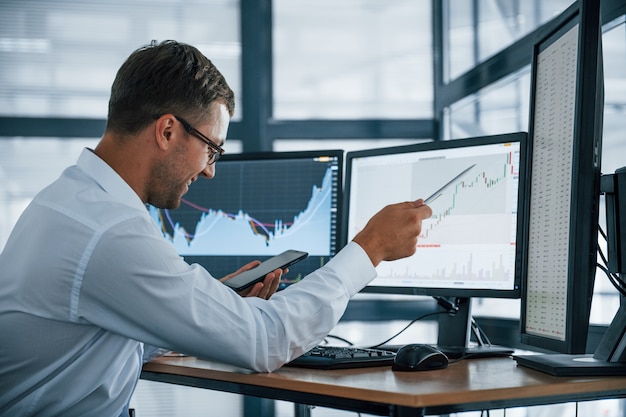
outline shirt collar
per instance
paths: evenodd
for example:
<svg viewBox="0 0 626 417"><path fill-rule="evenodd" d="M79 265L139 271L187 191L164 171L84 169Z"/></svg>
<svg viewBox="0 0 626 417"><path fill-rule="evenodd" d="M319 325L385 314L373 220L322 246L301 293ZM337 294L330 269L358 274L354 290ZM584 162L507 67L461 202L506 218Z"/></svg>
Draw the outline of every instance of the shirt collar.
<svg viewBox="0 0 626 417"><path fill-rule="evenodd" d="M77 166L87 175L91 178L114 199L119 202L140 209L145 210L145 205L134 190L125 182L123 178L89 148L85 148L81 153L77 162Z"/></svg>

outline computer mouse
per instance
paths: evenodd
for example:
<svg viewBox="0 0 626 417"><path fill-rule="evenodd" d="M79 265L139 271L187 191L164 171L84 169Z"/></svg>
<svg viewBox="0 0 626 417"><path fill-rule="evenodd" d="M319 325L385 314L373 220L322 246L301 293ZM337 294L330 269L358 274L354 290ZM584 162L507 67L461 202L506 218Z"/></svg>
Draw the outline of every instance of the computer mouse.
<svg viewBox="0 0 626 417"><path fill-rule="evenodd" d="M423 344L409 344L401 347L396 353L392 366L392 370L397 371L419 371L441 369L447 368L448 364L448 357L442 352L432 346Z"/></svg>

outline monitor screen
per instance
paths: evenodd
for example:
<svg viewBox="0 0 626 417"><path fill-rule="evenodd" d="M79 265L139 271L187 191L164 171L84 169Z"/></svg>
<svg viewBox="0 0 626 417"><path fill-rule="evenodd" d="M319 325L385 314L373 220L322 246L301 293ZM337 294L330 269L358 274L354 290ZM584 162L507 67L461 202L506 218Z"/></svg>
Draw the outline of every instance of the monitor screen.
<svg viewBox="0 0 626 417"><path fill-rule="evenodd" d="M508 134L351 152L346 156L345 219L346 240L352 239L364 226L370 217L387 204L434 196L429 204L433 212L432 217L424 221L416 252L412 257L390 262L382 262L377 268L377 276L364 291L369 292L399 293L463 297L484 296L491 297L518 298L520 293L520 277L518 271L518 239L520 223L518 219L520 180L519 169L523 162L526 132ZM451 185L438 192L448 181Z"/></svg>
<svg viewBox="0 0 626 417"><path fill-rule="evenodd" d="M523 259L525 282L522 299L522 343L564 353L585 353L588 327L596 266L600 184L600 165L603 95L600 8L597 2L577 2L547 26L553 30L534 44L531 80L531 108L529 132L529 176L525 214L527 218L527 246Z"/></svg>
<svg viewBox="0 0 626 417"><path fill-rule="evenodd" d="M343 161L343 151L339 150L275 153L274 152L224 155L216 165L216 176L212 179L201 178L191 186L180 207L174 211L149 207L151 215L162 231L164 236L189 263L200 263L215 277L220 278L233 272L243 265L255 259L263 260L289 249L308 252L310 257L290 267L281 284L283 287L298 280L327 262L338 251L339 225Z"/></svg>

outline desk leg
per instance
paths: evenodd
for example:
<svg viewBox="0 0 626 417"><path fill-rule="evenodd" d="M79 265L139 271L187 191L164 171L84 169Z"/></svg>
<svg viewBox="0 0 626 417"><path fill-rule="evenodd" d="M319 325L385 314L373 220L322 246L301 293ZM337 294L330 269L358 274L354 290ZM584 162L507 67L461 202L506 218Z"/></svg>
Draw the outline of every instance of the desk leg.
<svg viewBox="0 0 626 417"><path fill-rule="evenodd" d="M275 417L275 401L271 399L259 398L261 397L243 396L243 417Z"/></svg>
<svg viewBox="0 0 626 417"><path fill-rule="evenodd" d="M311 411L312 407L308 405L294 403L294 417L311 417Z"/></svg>

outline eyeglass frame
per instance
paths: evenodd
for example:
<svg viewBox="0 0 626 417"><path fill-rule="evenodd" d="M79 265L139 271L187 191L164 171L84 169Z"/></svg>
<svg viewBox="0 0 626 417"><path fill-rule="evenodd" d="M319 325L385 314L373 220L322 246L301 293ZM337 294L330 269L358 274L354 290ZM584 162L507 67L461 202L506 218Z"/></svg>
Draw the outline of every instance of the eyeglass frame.
<svg viewBox="0 0 626 417"><path fill-rule="evenodd" d="M211 148L212 152L207 165L212 165L219 160L220 156L224 154L225 150L220 146L216 144L210 139L206 136L184 119L180 116L174 115L174 116L183 126L186 131L204 142ZM159 115L153 115L153 119L157 120L163 115L161 114Z"/></svg>

